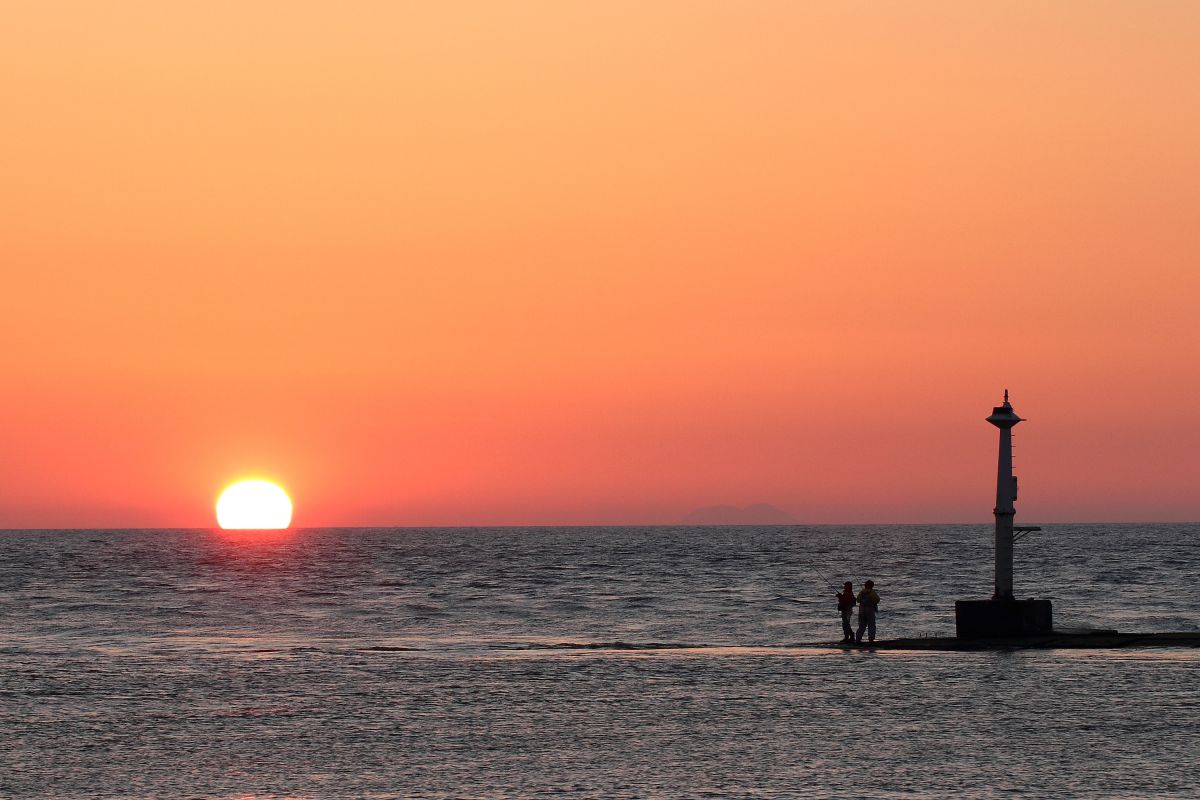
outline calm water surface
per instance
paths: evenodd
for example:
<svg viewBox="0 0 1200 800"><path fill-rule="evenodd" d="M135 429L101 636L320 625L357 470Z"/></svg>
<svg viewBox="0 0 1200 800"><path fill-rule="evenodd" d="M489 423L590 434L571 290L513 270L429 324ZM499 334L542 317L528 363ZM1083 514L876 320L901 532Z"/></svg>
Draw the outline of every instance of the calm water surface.
<svg viewBox="0 0 1200 800"><path fill-rule="evenodd" d="M881 637L953 634L953 600L990 594L990 532L987 526L888 526L882 527L305 530L280 534L232 534L209 531L0 531L0 798L681 797L1200 797L1200 654L1193 650L1077 651L1002 653L849 653L821 645L841 638L828 581L875 579L882 597ZM1058 627L1200 630L1200 525L1062 525L1018 544L1018 595L1053 597Z"/></svg>

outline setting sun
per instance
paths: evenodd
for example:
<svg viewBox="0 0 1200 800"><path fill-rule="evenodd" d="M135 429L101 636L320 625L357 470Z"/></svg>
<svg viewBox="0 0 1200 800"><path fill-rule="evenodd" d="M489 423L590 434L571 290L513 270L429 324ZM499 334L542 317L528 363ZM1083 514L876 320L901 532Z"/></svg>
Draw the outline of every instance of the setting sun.
<svg viewBox="0 0 1200 800"><path fill-rule="evenodd" d="M290 523L292 515L292 503L286 492L273 483L261 480L246 480L233 484L222 492L216 504L217 522L222 529L286 529Z"/></svg>

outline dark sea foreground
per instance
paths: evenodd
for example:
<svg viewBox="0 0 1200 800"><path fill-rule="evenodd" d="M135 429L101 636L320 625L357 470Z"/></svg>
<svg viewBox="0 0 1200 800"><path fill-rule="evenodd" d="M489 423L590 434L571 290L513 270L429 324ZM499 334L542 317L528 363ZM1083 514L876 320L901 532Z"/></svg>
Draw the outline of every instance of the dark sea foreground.
<svg viewBox="0 0 1200 800"><path fill-rule="evenodd" d="M536 797L1123 798L1200 796L1200 649L960 653L844 652L829 645L841 638L829 583L873 578L882 596L880 637L953 635L953 600L990 595L991 528L981 525L852 527L305 530L276 534L231 534L205 530L0 532L0 798L513 798ZM1200 631L1200 525L1053 525L1018 544L1017 594L1053 597L1057 627Z"/></svg>

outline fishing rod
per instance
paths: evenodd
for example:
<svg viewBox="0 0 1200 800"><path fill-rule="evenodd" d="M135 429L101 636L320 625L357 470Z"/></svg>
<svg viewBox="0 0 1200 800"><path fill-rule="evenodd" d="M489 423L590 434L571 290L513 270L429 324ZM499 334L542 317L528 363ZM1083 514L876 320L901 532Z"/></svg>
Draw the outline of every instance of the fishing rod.
<svg viewBox="0 0 1200 800"><path fill-rule="evenodd" d="M819 580L822 583L831 589L835 595L839 593L835 584L827 579L826 576L811 562L805 559L804 564Z"/></svg>
<svg viewBox="0 0 1200 800"><path fill-rule="evenodd" d="M824 573L816 567L813 562L805 558L802 563L810 572L836 596L840 594L838 587L826 577ZM786 598L791 600L793 598Z"/></svg>
<svg viewBox="0 0 1200 800"><path fill-rule="evenodd" d="M819 579L819 581L829 587L835 595L839 594L834 584L829 581L813 564L805 561L804 566ZM777 599L786 600L790 602L805 604L811 603L811 601L788 597L781 597Z"/></svg>

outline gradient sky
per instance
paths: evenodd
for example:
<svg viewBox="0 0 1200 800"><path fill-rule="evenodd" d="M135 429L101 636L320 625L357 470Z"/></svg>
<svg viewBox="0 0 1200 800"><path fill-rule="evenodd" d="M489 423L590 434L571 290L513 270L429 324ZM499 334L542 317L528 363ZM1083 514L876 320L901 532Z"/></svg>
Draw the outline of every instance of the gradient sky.
<svg viewBox="0 0 1200 800"><path fill-rule="evenodd" d="M211 526L216 492L241 475L276 478L297 500L295 525L669 523L700 505L772 503L806 522L991 521L997 432L983 421L1006 387L1025 423L1016 429L1019 521L1199 519L1200 277L1200 3L1190 2L530 2L9 2L0 5L0 527Z"/></svg>

